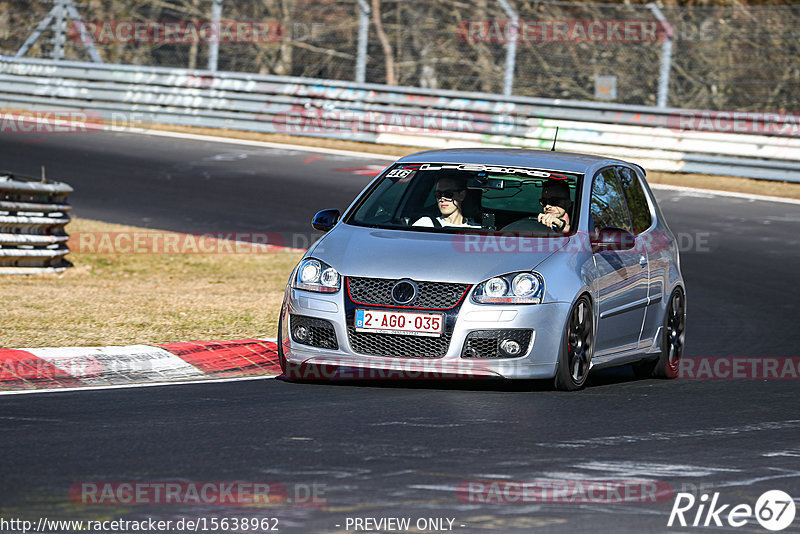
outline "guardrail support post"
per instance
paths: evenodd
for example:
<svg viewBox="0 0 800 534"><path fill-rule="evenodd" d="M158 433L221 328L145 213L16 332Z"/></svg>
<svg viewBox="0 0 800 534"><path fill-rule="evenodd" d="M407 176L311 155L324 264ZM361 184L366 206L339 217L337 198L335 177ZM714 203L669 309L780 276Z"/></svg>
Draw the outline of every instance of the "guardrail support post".
<svg viewBox="0 0 800 534"><path fill-rule="evenodd" d="M213 0L212 11L212 23L214 28L215 38L210 42L209 47L208 70L214 72L218 71L219 41L221 33L220 30L220 25L222 13L222 8L223 0Z"/></svg>
<svg viewBox="0 0 800 534"><path fill-rule="evenodd" d="M663 13L655 3L648 3L647 6L662 26L664 38L662 45L657 102L657 107L662 108L667 108L670 75L671 59L674 39L673 28Z"/></svg>
<svg viewBox="0 0 800 534"><path fill-rule="evenodd" d="M517 42L519 35L519 16L507 0L498 0L499 4L510 20L509 26L506 30L506 35L510 37L507 43L506 57L504 74L503 93L504 96L511 96L513 88Z"/></svg>
<svg viewBox="0 0 800 534"><path fill-rule="evenodd" d="M369 18L371 11L369 4L366 0L358 0L359 16L358 34L357 55L355 81L358 83L365 83L366 77L366 64L368 40L369 22Z"/></svg>

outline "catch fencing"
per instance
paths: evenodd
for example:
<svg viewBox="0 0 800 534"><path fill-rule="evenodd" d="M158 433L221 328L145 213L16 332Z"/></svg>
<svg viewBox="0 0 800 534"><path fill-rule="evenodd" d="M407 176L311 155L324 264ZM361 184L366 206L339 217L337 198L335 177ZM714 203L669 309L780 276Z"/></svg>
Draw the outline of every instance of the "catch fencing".
<svg viewBox="0 0 800 534"><path fill-rule="evenodd" d="M49 123L53 109L67 113L68 131L127 130L143 124L170 124L340 139L427 148L505 146L550 149L558 126L557 150L598 154L628 159L650 170L734 176L800 182L800 141L798 116L790 114L702 112L665 108L421 89L328 80L239 73L27 59L0 58L0 109L5 109L0 128L5 133L23 129L22 122Z"/></svg>
<svg viewBox="0 0 800 534"><path fill-rule="evenodd" d="M163 0L156 2L61 0L0 0L0 55L30 58L241 72L532 97L697 109L795 112L800 81L800 5L795 2L691 2L692 6L663 5L676 3L540 0L534 2L515 0L235 0Z"/></svg>
<svg viewBox="0 0 800 534"><path fill-rule="evenodd" d="M74 190L65 183L40 180L0 171L0 274L30 274L63 271L72 265L64 257L70 252L66 245L68 238L65 225L69 223L71 206L67 203L67 196Z"/></svg>

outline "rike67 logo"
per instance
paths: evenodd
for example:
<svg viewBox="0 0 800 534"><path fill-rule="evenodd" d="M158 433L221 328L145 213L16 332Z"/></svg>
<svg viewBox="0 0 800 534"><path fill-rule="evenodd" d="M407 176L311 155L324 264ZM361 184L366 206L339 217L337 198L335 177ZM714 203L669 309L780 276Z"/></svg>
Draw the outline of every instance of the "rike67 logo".
<svg viewBox="0 0 800 534"><path fill-rule="evenodd" d="M793 522L796 512L796 507L794 501L790 495L780 490L768 490L760 496L753 507L748 504L722 504L719 499L721 495L716 491L710 498L708 494L702 494L697 500L692 493L678 493L671 511L667 526L696 527L722 526L742 527L748 524L753 516L763 528L772 531L780 531L785 529Z"/></svg>

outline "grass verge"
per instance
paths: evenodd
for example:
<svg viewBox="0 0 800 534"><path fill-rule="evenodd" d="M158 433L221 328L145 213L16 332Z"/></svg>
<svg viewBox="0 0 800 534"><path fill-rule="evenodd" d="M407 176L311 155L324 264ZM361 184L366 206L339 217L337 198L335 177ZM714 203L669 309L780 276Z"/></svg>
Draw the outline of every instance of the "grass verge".
<svg viewBox="0 0 800 534"><path fill-rule="evenodd" d="M200 340L219 340L274 337L285 283L292 268L302 256L301 252L277 249L263 250L248 253L130 254L88 254L77 251L68 256L75 266L58 275L4 276L0 295L3 317L0 333L0 347L84 346L146 344ZM140 232L152 234L152 230L75 218L67 228L71 235L87 232Z"/></svg>

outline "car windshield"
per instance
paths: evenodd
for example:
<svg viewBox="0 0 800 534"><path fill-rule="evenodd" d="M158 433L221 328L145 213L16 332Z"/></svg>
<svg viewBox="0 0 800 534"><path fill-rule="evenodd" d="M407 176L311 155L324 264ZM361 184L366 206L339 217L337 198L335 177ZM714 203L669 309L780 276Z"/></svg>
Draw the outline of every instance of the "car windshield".
<svg viewBox="0 0 800 534"><path fill-rule="evenodd" d="M374 185L345 222L349 224L379 228L435 232L517 232L527 235L550 237L573 232L578 215L576 199L576 190L583 175L562 171L474 164L415 163L411 164L396 164L385 172L381 180Z"/></svg>

